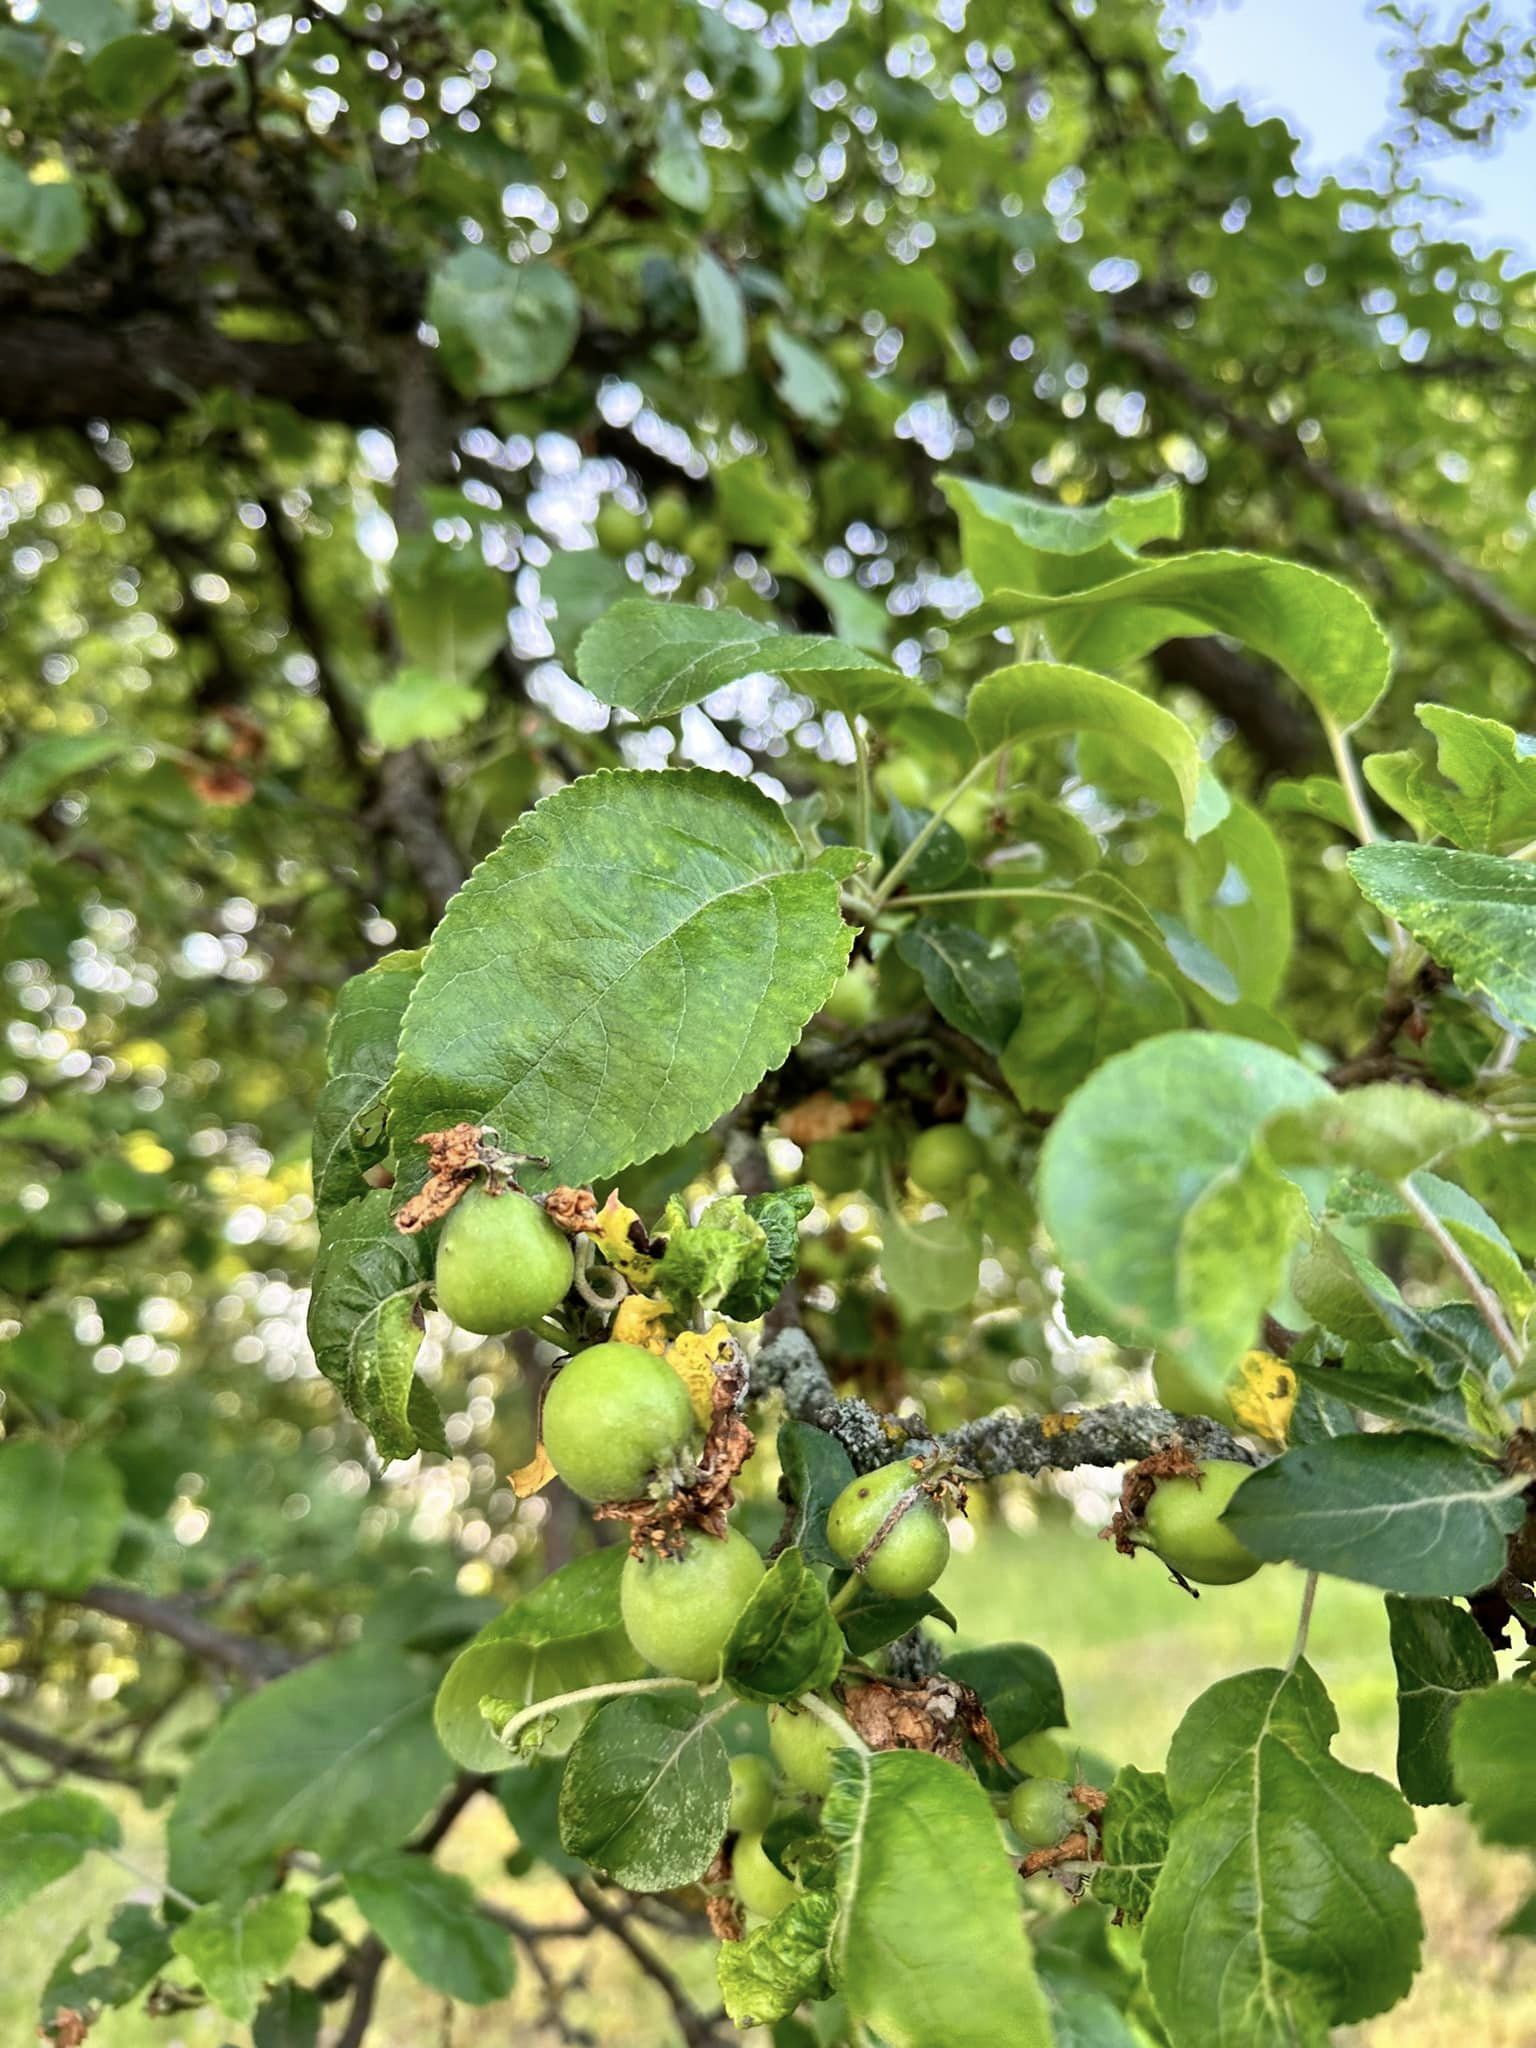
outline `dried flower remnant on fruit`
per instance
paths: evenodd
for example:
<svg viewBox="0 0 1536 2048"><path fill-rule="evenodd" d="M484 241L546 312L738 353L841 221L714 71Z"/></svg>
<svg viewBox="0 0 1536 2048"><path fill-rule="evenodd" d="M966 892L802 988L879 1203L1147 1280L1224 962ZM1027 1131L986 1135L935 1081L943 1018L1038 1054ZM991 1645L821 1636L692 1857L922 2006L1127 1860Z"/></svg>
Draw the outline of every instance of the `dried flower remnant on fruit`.
<svg viewBox="0 0 1536 2048"><path fill-rule="evenodd" d="M967 1738L977 1743L990 1762L1004 1768L1004 1757L978 1695L972 1689L952 1679L939 1674L911 1684L877 1679L848 1690L842 1704L850 1725L872 1749L916 1749L960 1762Z"/></svg>
<svg viewBox="0 0 1536 2048"><path fill-rule="evenodd" d="M713 1935L721 1942L737 1942L743 1939L744 1927L741 1906L726 1889L708 1889L705 1901L705 1917ZM729 1886L732 1873L731 1845L727 1842L723 1844L701 1881L708 1888Z"/></svg>
<svg viewBox="0 0 1536 2048"><path fill-rule="evenodd" d="M747 1387L747 1364L739 1346L732 1339L715 1364L711 1418L692 1478L660 1499L649 1498L596 1504L591 1511L596 1519L624 1519L630 1524L630 1555L638 1558L649 1549L668 1557L680 1554L689 1531L698 1529L720 1539L727 1534L727 1518L734 1503L733 1481L755 1449L755 1437L740 1415Z"/></svg>
<svg viewBox="0 0 1536 2048"><path fill-rule="evenodd" d="M1174 1441L1156 1449L1146 1458L1129 1469L1123 1480L1119 1504L1102 1535L1113 1542L1120 1555L1133 1556L1146 1545L1136 1537L1144 1522L1146 1509L1160 1480L1172 1478L1199 1478L1199 1460L1182 1442Z"/></svg>
<svg viewBox="0 0 1536 2048"><path fill-rule="evenodd" d="M484 1127L463 1123L421 1136L415 1141L428 1150L430 1175L420 1191L401 1206L394 1219L396 1229L403 1234L415 1234L445 1217L488 1165Z"/></svg>
<svg viewBox="0 0 1536 2048"><path fill-rule="evenodd" d="M588 1187L570 1187L562 1185L554 1189L545 1197L544 1206L549 1219L569 1235L590 1234L598 1230L598 1211L594 1191Z"/></svg>

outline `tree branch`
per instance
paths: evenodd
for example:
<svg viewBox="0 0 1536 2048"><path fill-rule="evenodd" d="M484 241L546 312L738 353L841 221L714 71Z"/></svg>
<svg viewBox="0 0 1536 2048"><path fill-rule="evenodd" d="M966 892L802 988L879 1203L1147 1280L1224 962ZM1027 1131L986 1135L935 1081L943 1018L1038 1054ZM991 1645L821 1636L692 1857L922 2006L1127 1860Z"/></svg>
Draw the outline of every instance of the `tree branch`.
<svg viewBox="0 0 1536 2048"><path fill-rule="evenodd" d="M1199 1455L1253 1464L1254 1456L1228 1429L1207 1418L1177 1415L1152 1404L1114 1403L1064 1416L1026 1418L1001 1410L939 1435L928 1434L901 1418L880 1414L858 1397L840 1399L818 1351L800 1328L780 1330L761 1350L752 1369L752 1392L781 1388L791 1415L836 1437L859 1472L890 1462L904 1432L909 1447L949 1457L990 1479L1014 1472L1033 1477L1045 1471L1110 1466L1141 1460L1169 1438L1178 1437Z"/></svg>
<svg viewBox="0 0 1536 2048"><path fill-rule="evenodd" d="M671 1968L630 1927L624 1914L608 1903L594 1883L575 1876L567 1882L594 1922L624 1946L643 1973L657 1984L667 1998L687 2048L719 2048L722 2038L715 2020L701 2013Z"/></svg>
<svg viewBox="0 0 1536 2048"><path fill-rule="evenodd" d="M139 1592L129 1587L97 1582L77 1597L81 1606L171 1639L202 1661L225 1670L254 1686L297 1667L305 1659L275 1642L228 1632L210 1623L184 1605Z"/></svg>
<svg viewBox="0 0 1536 2048"><path fill-rule="evenodd" d="M1251 418L1197 378L1151 337L1110 323L1103 331L1104 342L1135 362L1155 382L1178 394L1195 412L1221 421L1233 436L1299 476L1340 510L1349 525L1378 531L1432 571L1438 578L1481 613L1497 638L1528 657L1536 660L1536 616L1524 611L1486 577L1432 533L1397 514L1382 492L1352 484L1323 462L1312 457L1292 430Z"/></svg>
<svg viewBox="0 0 1536 2048"><path fill-rule="evenodd" d="M135 1785L141 1782L141 1775L129 1762L120 1763L93 1750L53 1737L9 1715L0 1715L0 1743L47 1764L56 1771L106 1782Z"/></svg>

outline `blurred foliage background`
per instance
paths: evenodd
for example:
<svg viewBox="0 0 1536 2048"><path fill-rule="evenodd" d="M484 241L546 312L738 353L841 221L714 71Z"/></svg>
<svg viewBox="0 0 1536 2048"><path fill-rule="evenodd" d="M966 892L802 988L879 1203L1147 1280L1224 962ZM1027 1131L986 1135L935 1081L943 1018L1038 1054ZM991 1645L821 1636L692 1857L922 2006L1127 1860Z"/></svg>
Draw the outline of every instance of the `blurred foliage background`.
<svg viewBox="0 0 1536 2048"><path fill-rule="evenodd" d="M61 1762L35 1739L89 1747L162 1800L222 1692L251 1675L200 1654L187 1617L306 1653L351 1641L381 1600L417 1601L461 1633L579 1538L567 1501L516 1501L505 1479L532 1446L526 1354L433 1328L422 1368L443 1395L451 1456L382 1467L311 1362L302 1329L314 1233L307 1148L329 1013L346 976L426 934L446 897L527 804L589 767L687 760L756 776L771 793L842 799L850 735L781 685L749 680L656 729L595 704L570 669L579 630L626 587L686 595L883 648L942 695L990 657L949 630L969 600L939 467L1080 506L1119 488L1186 482L1190 545L1260 548L1337 572L1363 591L1392 631L1398 676L1368 743L1424 746L1410 707L1434 699L1528 727L1536 636L1534 278L1501 252L1479 257L1429 186L1430 171L1522 117L1532 53L1483 9L1436 28L1381 10L1401 111L1368 188L1306 181L1284 125L1206 106L1170 61L1176 26L1135 0L795 5L569 0L301 6L12 0L0 23L0 951L0 1422L101 1451L124 1509L111 1575L160 1607L23 1595L0 1648L0 1746L24 1780ZM1064 1487L1006 1494L980 1513L954 1598L966 1635L1027 1634L1058 1659L1087 1744L1147 1762L1201 1682L1289 1628L1290 1603L1256 1587L1200 1605L1081 1539L1096 1501ZM805 1261L809 1321L838 1370L887 1406L916 1399L942 1423L1009 1399L1038 1411L1118 1390L1139 1363L1066 1336L1008 1157L993 1163L1020 1208L973 1316L905 1314L870 1278L878 1250L840 1142L808 1163L823 1191ZM1145 676L1194 720L1227 785L1261 804L1289 853L1301 906L1288 1006L1299 1032L1337 1057L1360 1043L1340 837L1307 787L1319 743L1284 679L1222 642L1168 639ZM1496 1882L1441 1816L1421 1839L1437 1959L1409 2007L1360 2039L1528 2041L1536 2019L1532 1970L1489 1945ZM1386 1743L1391 1687L1370 1601L1330 1584L1317 1640L1324 1677L1361 1699L1365 1745ZM1145 869L1173 858L1162 826L1100 801L1065 756L1061 784L1114 860ZM84 1913L76 1897L32 1909L0 2012L19 2041L46 1963ZM641 1210L729 1171L705 1141L625 1181ZM104 2044L224 2038L207 2015L104 2021ZM438 2008L397 1983L377 2037L429 2040ZM631 1993L622 1956L593 1967L602 2026ZM509 1845L485 1818L461 1851L484 1875ZM982 808L969 830L1027 838L1036 821ZM542 2038L498 2017L442 2039ZM892 756L882 786L920 801L919 769Z"/></svg>

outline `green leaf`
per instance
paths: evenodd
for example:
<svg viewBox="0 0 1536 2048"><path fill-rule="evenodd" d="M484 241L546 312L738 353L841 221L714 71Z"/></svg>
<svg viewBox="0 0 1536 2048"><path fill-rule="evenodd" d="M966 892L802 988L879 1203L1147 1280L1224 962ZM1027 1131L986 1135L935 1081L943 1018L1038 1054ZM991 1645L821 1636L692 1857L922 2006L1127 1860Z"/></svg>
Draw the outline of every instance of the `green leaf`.
<svg viewBox="0 0 1536 2048"><path fill-rule="evenodd" d="M32 178L9 152L0 159L0 253L9 254L26 267L46 275L59 271L83 248L89 236L89 218L78 186L67 177Z"/></svg>
<svg viewBox="0 0 1536 2048"><path fill-rule="evenodd" d="M1453 1804L1460 1798L1453 1779L1450 1742L1454 1717L1466 1694L1494 1685L1499 1675L1493 1649L1472 1615L1447 1599L1410 1599L1390 1594L1385 1601L1396 1677L1398 1720L1397 1766L1400 1788L1415 1805Z"/></svg>
<svg viewBox="0 0 1536 2048"><path fill-rule="evenodd" d="M861 1577L857 1590L838 1606L837 1618L851 1655L863 1657L908 1633L926 1619L938 1619L952 1630L957 1626L954 1615L929 1592L910 1598L893 1598L878 1593ZM835 1573L828 1587L829 1597L843 1594L849 1575L844 1567Z"/></svg>
<svg viewBox="0 0 1536 2048"><path fill-rule="evenodd" d="M317 2048L324 2008L316 1993L289 1978L275 1986L256 2014L253 2026L253 2048Z"/></svg>
<svg viewBox="0 0 1536 2048"><path fill-rule="evenodd" d="M487 704L482 692L464 684L443 680L421 670L411 670L369 691L362 704L369 736L386 751L402 750L418 742L451 739L481 717Z"/></svg>
<svg viewBox="0 0 1536 2048"><path fill-rule="evenodd" d="M66 1790L42 1793L0 1812L0 1917L13 1912L38 1892L75 1870L91 1850L118 1848L122 1834L115 1816L99 1799L84 1793Z"/></svg>
<svg viewBox="0 0 1536 2048"><path fill-rule="evenodd" d="M621 562L598 548L556 552L539 571L540 596L554 604L556 615L549 628L557 656L568 666L573 665L582 636L606 611L634 588Z"/></svg>
<svg viewBox="0 0 1536 2048"><path fill-rule="evenodd" d="M235 1907L214 1902L197 1908L172 1934L171 1947L191 1963L201 1984L214 2004L231 2019L248 2023L255 2015L265 1983L280 1976L306 1933L310 1911L304 1898L294 1891L271 1892Z"/></svg>
<svg viewBox="0 0 1536 2048"><path fill-rule="evenodd" d="M611 608L582 637L576 663L578 678L601 701L630 711L643 720L664 719L726 685L754 674L774 674L825 708L876 720L928 704L926 691L879 656L827 636L783 632L734 610L628 597Z"/></svg>
<svg viewBox="0 0 1536 2048"><path fill-rule="evenodd" d="M843 1562L827 1541L826 1522L830 1506L855 1475L846 1451L835 1437L808 1424L791 1419L780 1425L776 1446L782 1474L781 1491L786 1491L795 1515L789 1527L789 1540L798 1547L808 1563L837 1567Z"/></svg>
<svg viewBox="0 0 1536 2048"><path fill-rule="evenodd" d="M1355 1088L1278 1112L1264 1127L1261 1139L1273 1161L1283 1168L1312 1165L1364 1168L1390 1182L1400 1181L1449 1152L1474 1142L1488 1130L1487 1118L1476 1107L1415 1087L1383 1081Z"/></svg>
<svg viewBox="0 0 1536 2048"><path fill-rule="evenodd" d="M1533 1298L1531 1282L1512 1243L1480 1203L1461 1186L1424 1170L1413 1174L1413 1188L1502 1297L1522 1316L1529 1310ZM1327 1213L1348 1222L1383 1222L1421 1229L1423 1225L1396 1189L1364 1172L1343 1177L1328 1191ZM1468 1108L1430 1097L1447 1108Z"/></svg>
<svg viewBox="0 0 1536 2048"><path fill-rule="evenodd" d="M1410 1810L1396 1790L1377 1777L1341 1766L1329 1752L1338 1717L1311 1667L1302 1662L1292 1672L1252 1671L1221 1681L1194 1702L1175 1735L1168 1758L1167 1789L1174 1820L1165 1861L1142 1937L1147 1983L1163 2026L1181 2048L1326 2048L1330 2028L1384 2011L1407 1991L1418 1960L1422 1927L1411 1883L1390 1861L1390 1851L1414 1832Z"/></svg>
<svg viewBox="0 0 1536 2048"><path fill-rule="evenodd" d="M815 1204L814 1191L806 1185L797 1185L748 1197L743 1205L747 1216L763 1233L765 1258L760 1276L742 1278L720 1303L722 1315L734 1321L755 1321L771 1308L798 1271L799 1226Z"/></svg>
<svg viewBox="0 0 1536 2048"><path fill-rule="evenodd" d="M974 2048L982 2041L1008 2042L1011 2048L1047 2048L1053 2032L1021 1919L1017 1880L987 1795L972 1775L954 1764L923 1752L893 1750L876 1754L842 1751L834 1761L834 1786L824 1805L823 1825L838 1844L837 1915L831 1950L833 1975L851 2017L891 2048Z"/></svg>
<svg viewBox="0 0 1536 2048"><path fill-rule="evenodd" d="M1536 1690L1524 1682L1506 1681L1463 1701L1456 1711L1449 1741L1455 1784L1468 1806L1469 1818L1485 1841L1500 1846L1536 1848Z"/></svg>
<svg viewBox="0 0 1536 2048"><path fill-rule="evenodd" d="M117 37L96 51L86 67L86 82L93 97L111 114L121 120L137 119L173 87L180 73L181 55L175 42L164 34L144 33Z"/></svg>
<svg viewBox="0 0 1536 2048"><path fill-rule="evenodd" d="M50 1972L41 1997L39 2018L46 2027L65 2009L91 2020L103 2009L123 2006L138 1996L164 1968L172 1953L169 1931L155 1912L143 1904L130 1903L117 1908L107 1925L105 1939L113 1945L115 1954L82 1970L74 1967L94 1946L91 1928L81 1929Z"/></svg>
<svg viewBox="0 0 1536 2048"><path fill-rule="evenodd" d="M912 1317L955 1312L968 1307L975 1298L982 1247L981 1234L967 1218L957 1212L911 1221L892 1200L880 1214L881 1255L880 1271L886 1287L904 1315Z"/></svg>
<svg viewBox="0 0 1536 2048"><path fill-rule="evenodd" d="M1284 981L1292 949L1293 927L1290 884L1285 852L1267 822L1247 804L1233 797L1226 817L1195 846L1185 848L1179 878L1181 910L1190 929L1232 972L1242 997L1262 1007L1274 1003Z"/></svg>
<svg viewBox="0 0 1536 2048"><path fill-rule="evenodd" d="M490 1699L522 1707L592 1683L638 1676L645 1667L630 1646L620 1618L619 1584L625 1553L621 1545L577 1557L556 1570L483 1629L452 1663L438 1692L435 1713L437 1735L448 1754L465 1769L490 1772L505 1769L510 1759L481 1711L481 1700ZM583 1720L575 1709L544 1747L551 1755L568 1748Z"/></svg>
<svg viewBox="0 0 1536 2048"><path fill-rule="evenodd" d="M345 982L336 1002L326 1046L326 1080L315 1108L312 1176L316 1211L323 1225L342 1204L368 1195L367 1170L387 1158L387 1092L406 1003L419 974L423 953L401 950Z"/></svg>
<svg viewBox="0 0 1536 2048"><path fill-rule="evenodd" d="M1140 564L1090 589L1064 593L1011 588L998 594L966 623L979 632L1037 617L1046 620L1053 648L1064 658L1100 669L1117 669L1171 637L1204 632L1228 635L1269 657L1299 685L1325 722L1345 732L1365 720L1385 690L1390 670L1390 644L1366 603L1346 584L1300 564L1230 551L1209 551Z"/></svg>
<svg viewBox="0 0 1536 2048"><path fill-rule="evenodd" d="M651 159L650 173L658 189L675 204L691 212L701 213L708 207L712 194L712 178L706 153L681 104L674 99L665 105L658 131L658 146Z"/></svg>
<svg viewBox="0 0 1536 2048"><path fill-rule="evenodd" d="M1440 1389L1412 1362L1390 1346L1369 1348L1369 1366L1317 1366L1292 1362L1300 1382L1322 1395L1374 1416L1475 1448L1483 1448L1485 1441L1467 1420L1466 1405L1458 1391ZM1292 1430L1290 1440L1295 1445L1302 1443ZM1357 1354L1357 1347L1350 1346L1350 1356Z"/></svg>
<svg viewBox="0 0 1536 2048"><path fill-rule="evenodd" d="M829 1611L826 1592L797 1547L784 1548L759 1584L733 1628L724 1651L723 1675L739 1695L754 1702L773 1703L824 1689L837 1675L843 1663L844 1643L838 1624Z"/></svg>
<svg viewBox="0 0 1536 2048"><path fill-rule="evenodd" d="M1037 743L1087 732L1102 732L1141 750L1167 770L1167 796L1182 813L1187 837L1196 841L1225 817L1229 801L1204 764L1193 734L1178 717L1142 693L1083 667L1046 662L1030 662L995 670L974 687L967 703L966 719L982 754L1020 742Z"/></svg>
<svg viewBox="0 0 1536 2048"><path fill-rule="evenodd" d="M826 1998L832 1991L826 1955L838 1902L830 1892L812 1892L799 1897L767 1923L755 1929L742 1940L722 1943L717 1953L717 1975L726 2013L738 2027L762 2027L789 2017L803 2001Z"/></svg>
<svg viewBox="0 0 1536 2048"><path fill-rule="evenodd" d="M768 324L766 332L767 345L780 374L774 387L777 395L790 412L809 426L828 429L837 425L846 407L847 395L841 380L818 352L776 321Z"/></svg>
<svg viewBox="0 0 1536 2048"><path fill-rule="evenodd" d="M1474 1451L1415 1431L1395 1434L1361 1434L1295 1448L1246 1480L1221 1519L1255 1555L1269 1561L1287 1561L1405 1594L1446 1595L1471 1592L1498 1576L1505 1558L1505 1538L1523 1522L1522 1481L1510 1479Z"/></svg>
<svg viewBox="0 0 1536 2048"><path fill-rule="evenodd" d="M1136 1342L1174 1349L1212 1393L1221 1391L1278 1288L1300 1219L1282 1184L1250 1163L1250 1148L1266 1118L1281 1108L1332 1097L1325 1083L1293 1059L1250 1040L1220 1034L1184 1032L1153 1039L1107 1062L1071 1097L1045 1141L1037 1184L1041 1211L1069 1279Z"/></svg>
<svg viewBox="0 0 1536 2048"><path fill-rule="evenodd" d="M1011 587L1057 592L1082 589L1120 576L1142 547L1153 540L1178 540L1182 529L1182 498L1178 485L1163 485L1132 493L1118 493L1092 506L1069 507L943 472L936 480L959 521L962 559L985 597Z"/></svg>
<svg viewBox="0 0 1536 2048"><path fill-rule="evenodd" d="M1006 1749L1031 1734L1066 1725L1067 1717L1059 1678L1052 1660L1040 1649L1024 1643L1001 1643L948 1655L944 1661L944 1673L973 1689L979 1697L1001 1748Z"/></svg>
<svg viewBox="0 0 1536 2048"><path fill-rule="evenodd" d="M472 684L507 641L507 615L512 593L507 576L487 563L476 548L446 546L429 537L412 535L402 541L391 566L391 603L407 674L392 689L410 688L422 695L428 688ZM443 734L435 730L411 734L411 738L448 736L475 714L465 714ZM363 704L372 720L372 705L388 691L374 690ZM382 744L405 745L410 740L388 740L375 731Z"/></svg>
<svg viewBox="0 0 1536 2048"><path fill-rule="evenodd" d="M168 1822L172 1882L195 1896L225 1895L244 1880L266 1878L277 1859L294 1848L306 1848L330 1864L355 1863L374 1852L394 1849L410 1836L441 1795L451 1773L432 1731L433 1669L384 1646L347 1649L286 1675L237 1703L201 1749L180 1788Z"/></svg>
<svg viewBox="0 0 1536 2048"><path fill-rule="evenodd" d="M678 1196L670 1200L657 1234L665 1239L665 1249L651 1275L648 1287L682 1314L691 1315L697 1307L714 1312L732 1292L752 1301L767 1284L768 1258L767 1234L738 1195L717 1198L691 1223L686 1203Z"/></svg>
<svg viewBox="0 0 1536 2048"><path fill-rule="evenodd" d="M1536 874L1529 866L1492 855L1383 841L1350 854L1350 869L1367 900L1405 927L1437 961L1451 970L1463 991L1483 993L1507 1021L1523 1029L1536 1029Z"/></svg>
<svg viewBox="0 0 1536 2048"><path fill-rule="evenodd" d="M569 785L523 816L459 892L439 925L405 1020L391 1106L397 1156L408 1155L414 1136L464 1121L491 1124L507 1145L551 1158L550 1183L581 1184L647 1158L708 1126L782 1059L841 974L853 936L839 915L837 877L825 866L805 868L798 838L780 810L748 784L707 771L600 772Z"/></svg>
<svg viewBox="0 0 1536 2048"><path fill-rule="evenodd" d="M45 26L66 41L75 44L89 56L127 34L134 26L131 14L115 0L42 0L37 14Z"/></svg>
<svg viewBox="0 0 1536 2048"><path fill-rule="evenodd" d="M1398 767L1397 757L1367 756L1362 767L1371 786L1413 823L1422 836L1443 836L1459 848L1498 853L1517 849L1536 835L1536 750L1528 737L1499 722L1440 704L1416 705L1415 716L1437 738L1439 771L1454 787L1434 782L1423 763L1410 753Z"/></svg>
<svg viewBox="0 0 1536 2048"><path fill-rule="evenodd" d="M748 331L745 301L736 279L709 250L702 247L695 251L688 269L699 319L705 366L711 375L736 378L746 369L748 353Z"/></svg>
<svg viewBox="0 0 1536 2048"><path fill-rule="evenodd" d="M423 1447L413 1368L422 1337L415 1310L432 1274L432 1253L425 1234L404 1235L393 1227L390 1191L380 1189L345 1204L327 1219L314 1270L307 1328L318 1369L336 1386L350 1410L374 1436L381 1458L404 1458Z"/></svg>
<svg viewBox="0 0 1536 2048"><path fill-rule="evenodd" d="M897 940L897 955L921 975L928 999L946 1021L992 1053L1000 1053L1019 1024L1023 997L1018 963L1006 945L962 924L937 918L921 918Z"/></svg>
<svg viewBox="0 0 1536 2048"><path fill-rule="evenodd" d="M1052 922L1023 952L1017 972L1022 998L1022 1019L1000 1053L1001 1068L1020 1105L1027 1110L1057 1111L1090 1073L1110 1057L1147 1038L1179 1028L1185 1021L1184 1005L1165 980L1146 966L1138 948L1118 931L1076 916Z"/></svg>
<svg viewBox="0 0 1536 2048"><path fill-rule="evenodd" d="M52 735L27 742L9 753L0 769L0 818L27 820L39 814L57 795L73 786L80 777L122 755L131 744L120 735L95 732L77 735Z"/></svg>
<svg viewBox="0 0 1536 2048"><path fill-rule="evenodd" d="M709 1867L724 1838L730 1799L730 1776L724 1744L710 1717L701 1715L697 1700L643 1695L610 1700L598 1708L579 1737L567 1762L558 1804L562 1845L618 1884L632 1890L659 1891L698 1881Z"/></svg>
<svg viewBox="0 0 1536 2048"><path fill-rule="evenodd" d="M1099 1825L1103 1867L1093 1878L1093 1897L1128 1921L1142 1920L1150 1909L1157 1880L1167 1855L1173 1816L1164 1775L1124 1766L1117 1772Z"/></svg>
<svg viewBox="0 0 1536 2048"><path fill-rule="evenodd" d="M80 1593L110 1566L125 1519L124 1489L118 1470L102 1452L89 1445L69 1447L36 1439L9 1439L0 1444L0 1585L17 1590L36 1590L67 1596Z"/></svg>
<svg viewBox="0 0 1536 2048"><path fill-rule="evenodd" d="M428 1856L400 1851L344 1873L344 1881L363 1916L388 1949L424 1983L448 1997L473 2006L489 2004L509 1994L515 1977L515 1959L508 1934L480 1915L475 1890L466 1879L438 1868Z"/></svg>
<svg viewBox="0 0 1536 2048"><path fill-rule="evenodd" d="M512 265L487 245L460 249L434 272L428 298L427 317L439 332L448 371L459 388L471 396L521 394L551 384L569 360L581 327L581 306L577 290L562 270L545 260Z"/></svg>

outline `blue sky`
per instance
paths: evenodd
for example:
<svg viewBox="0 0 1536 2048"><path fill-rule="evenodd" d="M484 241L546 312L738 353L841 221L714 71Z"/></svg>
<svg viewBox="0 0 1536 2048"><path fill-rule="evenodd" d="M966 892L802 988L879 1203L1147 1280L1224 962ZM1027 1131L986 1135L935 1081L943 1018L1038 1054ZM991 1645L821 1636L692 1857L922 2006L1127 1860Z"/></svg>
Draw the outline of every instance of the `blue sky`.
<svg viewBox="0 0 1536 2048"><path fill-rule="evenodd" d="M1303 164L1309 172L1363 173L1390 114L1390 80L1383 58L1385 35L1368 0L1219 0L1191 15L1175 4L1169 12L1190 24L1188 65L1209 97L1222 101L1235 97L1256 111L1282 115L1304 141ZM1472 210L1459 231L1480 248L1511 248L1528 264L1536 260L1536 117L1516 128L1493 156L1461 149L1431 167L1441 188L1472 201ZM1458 10L1448 5L1440 10L1442 22L1456 17Z"/></svg>

